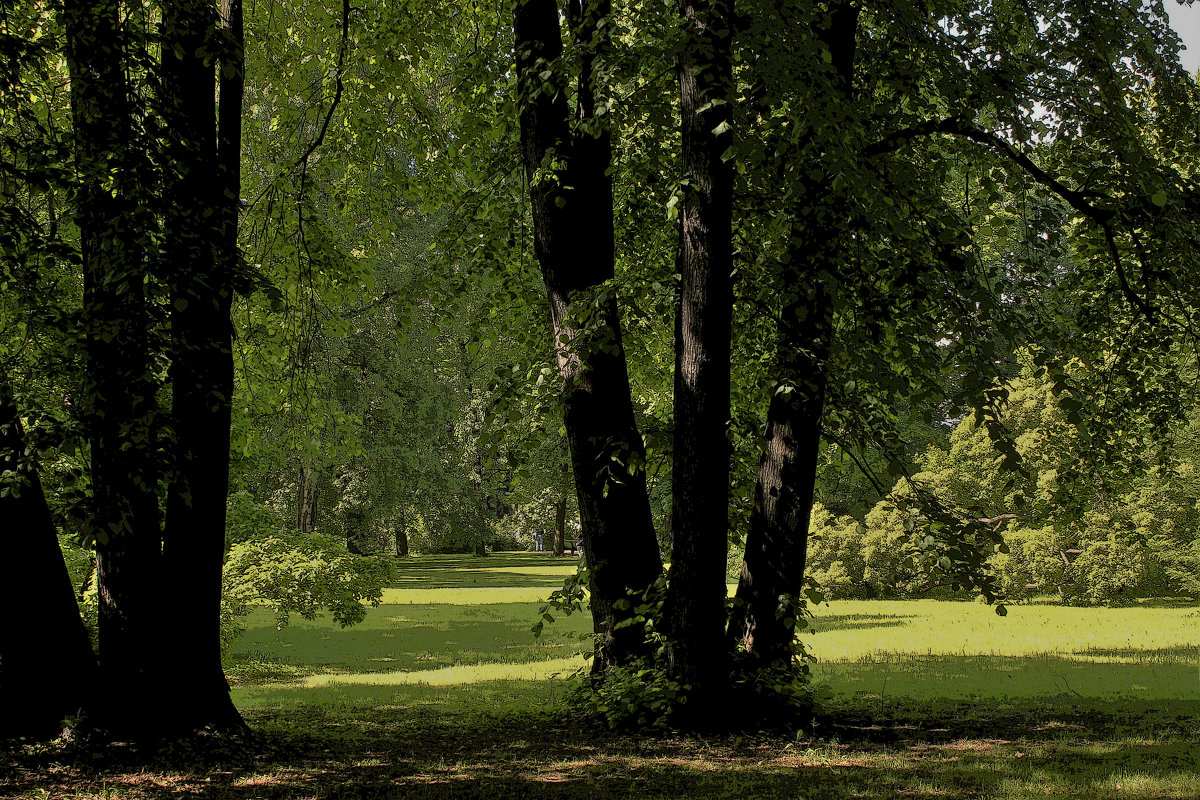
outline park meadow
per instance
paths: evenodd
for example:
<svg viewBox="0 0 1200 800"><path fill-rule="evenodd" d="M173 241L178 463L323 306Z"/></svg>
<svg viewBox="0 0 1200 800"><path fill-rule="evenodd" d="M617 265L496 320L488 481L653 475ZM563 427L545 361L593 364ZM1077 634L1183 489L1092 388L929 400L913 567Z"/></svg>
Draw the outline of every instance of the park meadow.
<svg viewBox="0 0 1200 800"><path fill-rule="evenodd" d="M818 605L802 639L811 655L819 712L808 724L786 734L750 730L708 738L614 732L581 719L566 705L574 674L588 663L591 624L585 613L557 618L536 641L529 630L544 599L576 566L576 559L529 552L473 556L416 556L399 565L393 585L359 625L344 629L329 619L293 619L283 628L265 607L252 612L226 660L235 702L255 730L253 742L162 752L152 766L122 762L119 752L100 762L63 740L8 756L0 794L23 799L408 797L551 798L673 797L786 798L1180 798L1200 797L1200 606L1185 602L1142 603L1120 608L1075 608L1036 603L1012 606L1003 618L981 603L926 600L829 602Z"/></svg>
<svg viewBox="0 0 1200 800"><path fill-rule="evenodd" d="M1200 798L1200 75L1180 60L1195 0L665 0L0 0L0 799L455 798Z"/></svg>

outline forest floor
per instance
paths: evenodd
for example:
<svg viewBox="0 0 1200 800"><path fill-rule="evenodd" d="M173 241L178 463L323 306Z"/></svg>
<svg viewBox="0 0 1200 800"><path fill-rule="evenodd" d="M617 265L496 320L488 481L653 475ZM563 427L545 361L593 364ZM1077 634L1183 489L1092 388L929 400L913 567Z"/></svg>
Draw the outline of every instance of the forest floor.
<svg viewBox="0 0 1200 800"><path fill-rule="evenodd" d="M328 620L294 620L280 630L265 609L253 613L228 665L236 701L255 732L247 739L165 747L151 761L120 747L96 753L67 742L0 752L0 797L32 798L567 798L1047 798L1200 798L1200 606L1147 604L1121 609L1076 609L1045 605L1014 606L1003 619L981 604L926 601L836 602L819 606L806 644L818 659L814 667L824 713L814 728L789 737L753 735L700 738L628 736L586 727L564 710L565 675L581 666L589 620L578 614L557 620L536 643L529 632L541 601L578 562L541 553L414 558L401 563L395 585L361 625L343 630Z"/></svg>

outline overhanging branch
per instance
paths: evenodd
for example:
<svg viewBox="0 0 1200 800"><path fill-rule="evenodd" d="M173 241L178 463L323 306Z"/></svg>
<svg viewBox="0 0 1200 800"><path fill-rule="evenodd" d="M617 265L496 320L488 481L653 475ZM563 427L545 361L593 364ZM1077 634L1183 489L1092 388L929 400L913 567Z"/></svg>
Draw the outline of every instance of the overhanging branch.
<svg viewBox="0 0 1200 800"><path fill-rule="evenodd" d="M970 125L960 115L939 120L932 120L894 132L883 139L863 149L862 154L868 158L895 151L903 142L938 133L961 137L989 147L1015 164L1039 183L1064 200L1072 209L1098 226L1103 230L1121 292L1129 303L1151 323L1155 322L1155 312L1152 306L1134 291L1128 280L1112 224L1118 213L1113 209L1095 205L1092 200L1097 198L1112 199L1102 193L1072 189L1038 166L1030 156L998 135Z"/></svg>

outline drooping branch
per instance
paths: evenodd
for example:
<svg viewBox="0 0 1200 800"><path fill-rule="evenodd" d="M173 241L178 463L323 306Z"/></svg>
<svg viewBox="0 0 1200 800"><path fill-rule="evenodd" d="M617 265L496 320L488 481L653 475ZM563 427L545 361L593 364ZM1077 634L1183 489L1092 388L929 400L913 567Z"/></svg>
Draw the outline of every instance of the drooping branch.
<svg viewBox="0 0 1200 800"><path fill-rule="evenodd" d="M318 148L323 144L333 117L341 101L344 89L345 58L348 49L349 35L350 0L343 0L341 24L341 39L339 44L338 59L335 71L335 94L327 111L317 138L311 143L303 155L296 161L295 166L301 169L302 175L306 174L309 159Z"/></svg>
<svg viewBox="0 0 1200 800"><path fill-rule="evenodd" d="M945 134L959 136L991 148L1015 164L1036 181L1064 200L1072 209L1098 226L1103 231L1121 291L1129 303L1151 323L1155 321L1155 310L1149 303L1135 292L1129 282L1116 240L1113 223L1117 215L1116 209L1095 205L1094 199L1112 199L1100 192L1072 189L1044 170L1026 153L996 134L968 124L961 114L938 120L932 120L891 133L883 139L863 149L862 155L868 158L895 151L904 142L934 134Z"/></svg>
<svg viewBox="0 0 1200 800"><path fill-rule="evenodd" d="M1060 196L1077 212L1098 223L1102 224L1115 216L1116 212L1111 209L1097 207L1090 202L1090 198L1106 197L1100 193L1071 189L1041 168L1026 154L996 134L983 130L967 123L962 114L942 119L929 121L894 132L878 142L863 149L862 154L868 158L895 151L905 141L939 133L959 136L991 147L1020 167L1038 182Z"/></svg>

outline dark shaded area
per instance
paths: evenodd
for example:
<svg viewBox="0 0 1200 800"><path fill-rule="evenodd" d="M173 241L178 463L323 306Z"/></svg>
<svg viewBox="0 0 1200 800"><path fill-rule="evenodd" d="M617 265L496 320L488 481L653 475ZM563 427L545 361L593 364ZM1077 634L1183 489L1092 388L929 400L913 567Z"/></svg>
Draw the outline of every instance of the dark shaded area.
<svg viewBox="0 0 1200 800"><path fill-rule="evenodd" d="M252 715L258 734L252 739L212 738L162 750L153 768L144 771L134 752L116 748L97 759L78 744L2 758L0 795L45 792L52 796L116 789L122 798L206 797L213 798L390 797L445 798L807 797L992 796L1006 780L1052 782L1080 787L1080 796L1103 796L1095 789L1119 770L1154 776L1183 775L1198 768L1200 703L1089 703L1052 700L1033 703L915 703L880 721L866 705L844 702L831 709L838 722L818 730L818 737L718 737L701 740L632 738L586 728L567 716L458 716L429 709L361 707ZM1153 797L1153 788L1130 788L1120 794L1126 798ZM1096 740L1120 740L1118 748L1091 747Z"/></svg>

